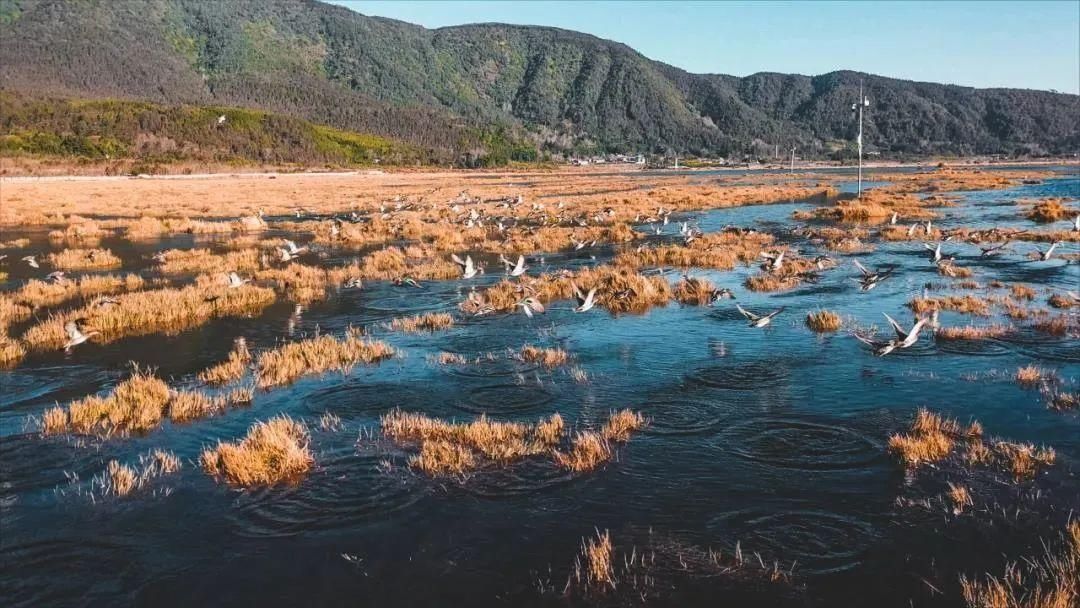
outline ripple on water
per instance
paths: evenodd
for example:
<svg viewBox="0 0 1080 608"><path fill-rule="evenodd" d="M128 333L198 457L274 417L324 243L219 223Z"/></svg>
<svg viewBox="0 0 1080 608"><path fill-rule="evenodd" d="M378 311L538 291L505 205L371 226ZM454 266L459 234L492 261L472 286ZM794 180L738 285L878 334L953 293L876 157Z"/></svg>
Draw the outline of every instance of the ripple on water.
<svg viewBox="0 0 1080 608"><path fill-rule="evenodd" d="M25 492L32 490L51 489L68 483L64 471L73 471L81 474L92 469L95 459L92 452L84 450L73 450L71 445L65 439L43 438L35 432L5 437L0 441L0 487L4 494ZM77 460L78 455L83 455L83 461Z"/></svg>
<svg viewBox="0 0 1080 608"><path fill-rule="evenodd" d="M726 427L717 438L720 445L742 459L769 466L788 469L811 471L837 471L863 468L883 459L884 451L881 443L853 429L833 423L792 418L779 418L759 417Z"/></svg>
<svg viewBox="0 0 1080 608"><path fill-rule="evenodd" d="M459 409L476 414L515 414L539 409L553 401L554 396L544 388L531 384L500 384L479 387L469 390L466 400L458 405Z"/></svg>
<svg viewBox="0 0 1080 608"><path fill-rule="evenodd" d="M1006 343L1015 348L1017 351L1039 359L1075 363L1080 362L1080 341L1064 337L1056 337L1033 331L1021 331L1001 337L1001 342Z"/></svg>
<svg viewBox="0 0 1080 608"><path fill-rule="evenodd" d="M505 357L499 357L492 359L482 357L475 361L471 360L464 364L456 364L441 366L449 375L468 378L506 378L515 376L522 373L531 373L540 367L535 364L524 363ZM469 355L465 355L466 359L473 359Z"/></svg>
<svg viewBox="0 0 1080 608"><path fill-rule="evenodd" d="M426 289L410 289L402 288L398 289L372 293L369 297L363 292L361 298L364 309L393 316L397 316L442 310L447 309L447 303L450 298L447 293L442 293Z"/></svg>
<svg viewBox="0 0 1080 608"><path fill-rule="evenodd" d="M649 400L631 408L649 418L649 425L642 431L647 434L660 435L675 435L696 436L712 434L731 413L732 405L729 401L696 396L680 397L676 396Z"/></svg>
<svg viewBox="0 0 1080 608"><path fill-rule="evenodd" d="M247 493L237 501L237 508L230 510L228 516L238 524L241 535L257 537L291 536L307 532L346 528L354 524L386 519L416 503L428 493L427 486L414 477L381 470L379 466L381 456L377 454L358 454L343 450L335 454L319 454L316 470L297 484L263 489Z"/></svg>
<svg viewBox="0 0 1080 608"><path fill-rule="evenodd" d="M869 522L843 514L812 510L785 510L768 513L752 508L725 513L712 518L707 525L708 531L724 542L740 542L744 551L753 551L786 564L797 562L799 572L813 574L835 573L859 566L863 552L873 541L877 533Z"/></svg>
<svg viewBox="0 0 1080 608"><path fill-rule="evenodd" d="M485 498L499 498L534 494L570 483L581 476L560 468L547 456L539 456L506 465L495 465L491 468L480 471L464 483L463 488L466 492Z"/></svg>
<svg viewBox="0 0 1080 608"><path fill-rule="evenodd" d="M5 544L3 548L5 604L9 606L36 606L86 604L89 600L87 581L115 580L117 573L123 572L131 563L133 548L103 540L93 534L72 542L69 538L37 540L19 544Z"/></svg>
<svg viewBox="0 0 1080 608"><path fill-rule="evenodd" d="M789 371L783 361L755 361L742 364L725 364L702 368L692 372L686 377L689 382L716 388L748 391L773 388L782 384L789 378Z"/></svg>
<svg viewBox="0 0 1080 608"><path fill-rule="evenodd" d="M977 356L1004 356L1010 354L1013 349L1007 344L999 340L986 338L967 340L963 339L953 340L938 340L936 344L939 350L946 353Z"/></svg>

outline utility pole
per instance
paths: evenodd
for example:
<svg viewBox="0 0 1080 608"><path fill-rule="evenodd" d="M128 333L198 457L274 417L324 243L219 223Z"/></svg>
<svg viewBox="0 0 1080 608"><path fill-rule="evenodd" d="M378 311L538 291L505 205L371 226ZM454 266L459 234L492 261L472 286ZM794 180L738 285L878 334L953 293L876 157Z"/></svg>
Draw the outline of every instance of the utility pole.
<svg viewBox="0 0 1080 608"><path fill-rule="evenodd" d="M794 168L795 156L796 148L794 145L791 150L791 158L790 173L794 173Z"/></svg>
<svg viewBox="0 0 1080 608"><path fill-rule="evenodd" d="M863 115L864 107L869 107L869 100L863 95L863 84L860 80L859 98L858 102L852 105L853 119L856 108L858 113L858 133L857 137L858 157L858 197L861 198L862 188L862 165L863 143Z"/></svg>

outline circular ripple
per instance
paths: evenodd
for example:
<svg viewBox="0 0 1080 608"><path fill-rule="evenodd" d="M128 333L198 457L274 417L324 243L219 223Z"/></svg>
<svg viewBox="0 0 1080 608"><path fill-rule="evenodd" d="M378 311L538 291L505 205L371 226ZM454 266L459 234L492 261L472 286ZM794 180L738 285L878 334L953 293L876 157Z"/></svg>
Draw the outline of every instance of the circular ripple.
<svg viewBox="0 0 1080 608"><path fill-rule="evenodd" d="M36 540L23 544L6 544L3 550L5 566L5 596L9 598L4 605L15 606L71 605L87 602L87 581L99 577L114 576L128 565L133 548L89 535L74 542L67 538Z"/></svg>
<svg viewBox="0 0 1080 608"><path fill-rule="evenodd" d="M93 453L87 451L73 450L71 445L66 443L66 439L42 438L35 432L13 436L7 436L0 440L0 488L5 493L22 493L30 490L52 488L69 483L64 471L74 471L85 477L84 473L93 470L94 457L85 455Z"/></svg>
<svg viewBox="0 0 1080 608"><path fill-rule="evenodd" d="M508 358L498 358L491 360L482 358L475 362L471 360L467 363L442 366L449 375L470 378L505 378L514 376L520 373L530 373L538 369L538 365L519 362Z"/></svg>
<svg viewBox="0 0 1080 608"><path fill-rule="evenodd" d="M633 409L649 418L649 425L642 431L647 434L660 435L705 435L714 433L729 412L731 404L720 400L709 400L698 398L665 398L650 401L637 405Z"/></svg>
<svg viewBox="0 0 1080 608"><path fill-rule="evenodd" d="M884 452L880 443L847 427L799 419L756 418L725 428L719 437L719 443L737 456L753 462L781 468L811 471L836 471L863 468L881 459Z"/></svg>
<svg viewBox="0 0 1080 608"><path fill-rule="evenodd" d="M1080 362L1080 341L1072 339L1049 336L1033 331L1019 331L1001 338L1001 342L1014 346L1017 351L1037 358L1065 362Z"/></svg>
<svg viewBox="0 0 1080 608"><path fill-rule="evenodd" d="M356 523L385 519L413 505L427 494L427 488L413 477L379 470L380 455L360 455L343 452L331 456L319 455L319 469L303 481L291 486L269 488L251 492L239 500L238 508L230 511L230 516L237 521L240 534L257 537L290 536L307 532L345 528Z"/></svg>
<svg viewBox="0 0 1080 608"><path fill-rule="evenodd" d="M371 311L398 315L406 313L414 313L434 311L447 308L448 294L435 292L425 289L407 288L401 288L397 290L374 293L369 297L361 291L361 300L364 308Z"/></svg>
<svg viewBox="0 0 1080 608"><path fill-rule="evenodd" d="M572 482L580 476L556 466L548 457L536 457L506 465L498 464L479 471L462 485L466 492L485 498L496 498L527 495L537 493Z"/></svg>
<svg viewBox="0 0 1080 608"><path fill-rule="evenodd" d="M938 348L943 352L958 354L978 356L1002 356L1010 354L1012 350L1009 345L996 339L977 339L973 340L938 340L936 343Z"/></svg>
<svg viewBox="0 0 1080 608"><path fill-rule="evenodd" d="M476 414L510 414L528 411L540 408L552 401L554 396L542 388L532 385L521 385L508 384L504 385L493 385L475 388L470 391L466 402L458 405L461 410Z"/></svg>
<svg viewBox="0 0 1080 608"><path fill-rule="evenodd" d="M870 545L876 534L870 522L840 514L809 510L798 510L764 513L750 509L722 514L713 518L708 525L710 532L719 534L727 542L739 541L744 551L757 552L775 559L798 563L800 572L815 574L835 573L859 566L861 553Z"/></svg>
<svg viewBox="0 0 1080 608"><path fill-rule="evenodd" d="M723 365L698 369L688 375L687 380L691 382L711 387L738 390L755 390L773 387L780 384L788 378L788 370L779 362L769 362L761 361L738 365Z"/></svg>

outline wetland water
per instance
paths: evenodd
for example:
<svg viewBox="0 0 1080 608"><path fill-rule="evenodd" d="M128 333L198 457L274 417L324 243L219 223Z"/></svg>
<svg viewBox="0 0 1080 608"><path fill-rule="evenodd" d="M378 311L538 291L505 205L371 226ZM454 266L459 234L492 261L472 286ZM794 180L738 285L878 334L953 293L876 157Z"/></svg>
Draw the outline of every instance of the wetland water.
<svg viewBox="0 0 1080 608"><path fill-rule="evenodd" d="M956 605L926 589L928 572L954 582L959 573L999 572L1003 556L1031 555L1038 538L962 524L946 526L942 514L897 507L910 484L885 449L889 435L905 429L917 407L925 406L963 421L979 419L989 435L1053 446L1059 458L1049 491L1054 505L1080 505L1080 416L1048 409L1037 393L1013 381L1016 368L1032 364L1052 370L1075 391L1080 375L1080 340L1025 331L1006 339L943 343L925 335L915 347L880 359L845 331L819 336L802 323L807 313L824 307L860 324L886 327L882 311L910 324L906 301L923 293L925 284L943 282L919 241L879 242L871 253L831 254L841 263L815 283L774 294L747 292L742 282L755 268L692 273L735 291L741 306L760 313L787 306L767 330L750 329L729 299L709 308L673 304L638 315L574 314L570 302L553 303L546 314L465 317L456 308L470 287L500 281L497 271L472 281L428 281L420 291L369 280L361 290L342 290L294 315L293 304L280 300L256 319L221 319L175 336L152 335L33 357L0 374L0 552L5 606L370 605L374 606L557 605L583 538L608 528L618 550L654 546L740 550L791 567L805 591L795 601L696 577L656 603L697 603L883 606ZM239 335L256 351L318 332L339 334L349 326L365 326L403 354L378 366L302 379L290 386L256 393L252 406L140 436L108 440L43 437L27 423L52 405L106 390L129 375L129 360L155 369L172 386L195 385L194 374L224 358ZM379 416L394 408L461 420L480 415L527 422L558 412L576 429L600 424L611 410L629 407L648 416L652 424L619 449L617 459L591 474L570 475L547 465L527 464L454 482L409 473L404 451L376 438ZM281 413L311 422L315 468L295 485L239 492L205 475L196 462L202 447L242 436L253 422ZM982 283L996 279L1033 286L1041 305L1049 294L1080 289L1080 266L1063 261L1028 262L1034 243L1016 243L1011 254L982 259L976 246L946 242L943 248ZM957 206L942 208L939 226L1035 225L1018 218L1013 199L1080 195L1080 180L1066 175L1006 190L956 193ZM128 462L158 446L174 451L186 465L151 491L123 499L87 496L88 481L112 459ZM706 233L730 224L768 230L812 258L818 249L791 232L792 212L818 203L797 202L690 213ZM527 343L564 348L590 379L578 383L562 368L551 370L509 360L446 366L429 362L428 355L502 353ZM192 237L138 243L106 238L101 243L125 259L124 270L154 275L147 258L160 248L192 246ZM391 333L378 324L404 314L453 312L460 320L451 330L417 334ZM897 265L897 275L869 293L859 292L852 256L869 266ZM612 248L546 255L548 269L584 267L611 258ZM20 255L51 250L43 231L9 231L4 240L27 236L32 242ZM339 416L346 430L321 431L317 419L326 412ZM37 273L9 262L8 288ZM943 311L942 325L967 324L970 317ZM345 262L356 254L331 251L323 264ZM656 240L679 240L674 226Z"/></svg>

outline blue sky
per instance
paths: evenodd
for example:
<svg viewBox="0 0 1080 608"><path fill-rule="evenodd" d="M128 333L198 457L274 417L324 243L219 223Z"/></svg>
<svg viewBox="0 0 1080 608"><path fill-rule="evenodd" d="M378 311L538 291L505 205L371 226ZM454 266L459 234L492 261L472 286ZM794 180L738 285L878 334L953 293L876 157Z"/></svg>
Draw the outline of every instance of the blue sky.
<svg viewBox="0 0 1080 608"><path fill-rule="evenodd" d="M1002 86L1080 92L1080 1L1020 2L722 2L395 2L352 0L332 0L359 12L403 20L433 28L481 21L554 26L581 31L628 44L645 55L690 71L744 75L761 71L819 74L839 69L851 69L900 78L983 87Z"/></svg>

